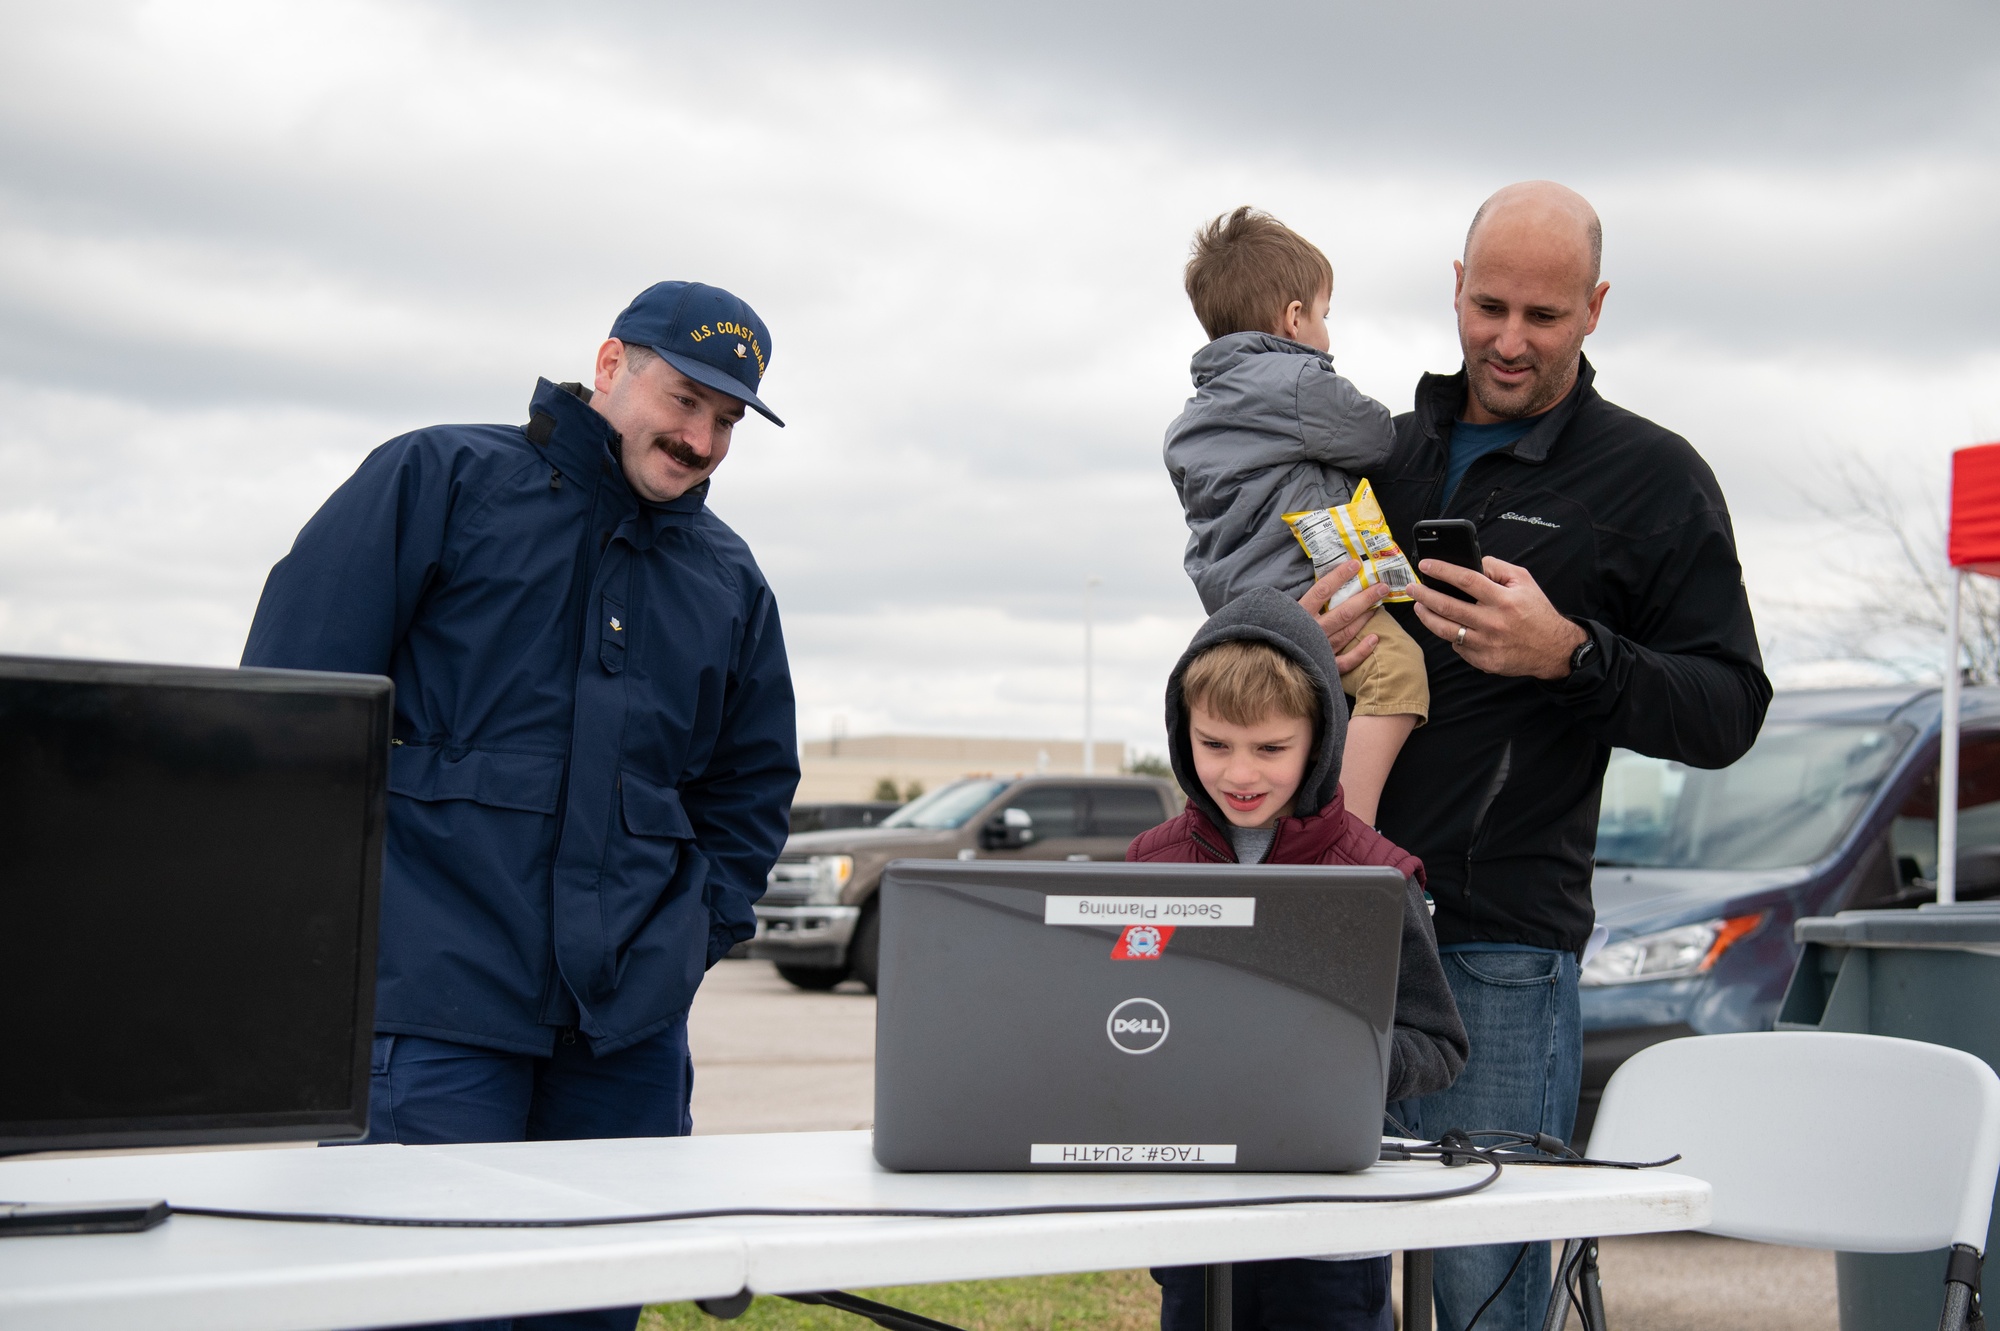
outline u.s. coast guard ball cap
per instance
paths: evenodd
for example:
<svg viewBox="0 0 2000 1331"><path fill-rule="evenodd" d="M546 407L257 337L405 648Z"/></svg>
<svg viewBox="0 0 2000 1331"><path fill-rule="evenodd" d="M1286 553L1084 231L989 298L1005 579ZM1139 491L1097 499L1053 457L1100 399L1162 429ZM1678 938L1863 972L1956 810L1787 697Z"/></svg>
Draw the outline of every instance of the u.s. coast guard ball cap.
<svg viewBox="0 0 2000 1331"><path fill-rule="evenodd" d="M785 424L756 395L772 350L766 325L749 305L726 290L700 283L670 281L655 284L636 297L616 319L608 335L621 341L647 346L673 367L695 382L742 401L778 426Z"/></svg>

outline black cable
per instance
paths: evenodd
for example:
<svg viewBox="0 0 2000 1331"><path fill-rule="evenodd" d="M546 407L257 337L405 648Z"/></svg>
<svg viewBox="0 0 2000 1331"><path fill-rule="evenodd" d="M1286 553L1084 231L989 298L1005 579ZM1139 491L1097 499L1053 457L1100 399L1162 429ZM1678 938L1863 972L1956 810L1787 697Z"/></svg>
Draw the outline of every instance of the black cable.
<svg viewBox="0 0 2000 1331"><path fill-rule="evenodd" d="M1479 1147L1466 1141L1462 1134L1453 1141L1449 1133L1445 1142L1426 1146L1408 1147L1384 1142L1380 1158L1386 1160L1404 1160L1420 1158L1442 1158L1454 1154L1466 1157L1460 1164L1472 1158L1497 1160L1507 1164L1529 1164L1541 1166L1607 1168L1634 1170L1657 1168L1679 1161L1682 1157L1678 1154L1660 1160L1643 1162L1607 1160L1578 1156L1572 1152L1566 1157L1500 1147Z"/></svg>
<svg viewBox="0 0 2000 1331"><path fill-rule="evenodd" d="M1678 1162L1683 1158L1679 1153L1659 1160L1642 1162L1606 1160L1584 1157L1569 1159L1539 1156L1502 1150L1489 1150L1486 1154L1505 1163L1526 1164L1561 1167L1606 1168L1632 1171L1659 1168Z"/></svg>
<svg viewBox="0 0 2000 1331"><path fill-rule="evenodd" d="M1587 1241L1577 1241L1577 1249L1574 1257L1567 1265L1563 1280L1563 1289L1569 1305L1575 1310L1581 1331L1600 1331L1595 1328L1582 1300L1581 1291L1582 1271Z"/></svg>
<svg viewBox="0 0 2000 1331"><path fill-rule="evenodd" d="M942 1219L1223 1209L1295 1204L1360 1203L1400 1203L1447 1199L1483 1191L1499 1178L1503 1165L1499 1159L1484 1159L1491 1171L1471 1184L1425 1192L1365 1195L1345 1194L1296 1194L1275 1196L1126 1203L1080 1203L970 1209L946 1208L811 1208L733 1207L612 1216L545 1219L481 1219L413 1218L170 1205L172 1214L271 1222L430 1228L561 1229L723 1218L911 1218Z"/></svg>
<svg viewBox="0 0 2000 1331"><path fill-rule="evenodd" d="M1478 1310L1467 1324L1466 1331L1472 1331L1483 1315L1502 1293L1520 1266L1531 1244L1523 1243L1503 1279Z"/></svg>
<svg viewBox="0 0 2000 1331"><path fill-rule="evenodd" d="M1536 1155L1518 1154L1501 1147L1486 1148L1510 1162L1630 1169L1659 1168L1682 1159L1679 1153L1658 1161L1642 1162L1605 1160L1580 1155L1559 1139L1548 1134L1495 1130L1454 1130L1446 1133L1440 1142L1461 1141L1477 1138L1502 1138L1530 1148Z"/></svg>
<svg viewBox="0 0 2000 1331"><path fill-rule="evenodd" d="M814 1305L830 1307L867 1319L890 1331L962 1331L958 1327L912 1312L841 1291L819 1292L778 1296L808 1306Z"/></svg>
<svg viewBox="0 0 2000 1331"><path fill-rule="evenodd" d="M1568 1308L1576 1303L1568 1284L1569 1276L1576 1262L1580 1260L1581 1244L1579 1240L1565 1240L1554 1268L1554 1278L1540 1325L1541 1331L1555 1331L1566 1324ZM1566 1301L1559 1301L1555 1295L1558 1289L1566 1296Z"/></svg>
<svg viewBox="0 0 2000 1331"><path fill-rule="evenodd" d="M1504 1129L1470 1130L1456 1129L1446 1133L1445 1137L1472 1138L1496 1137L1513 1141L1544 1153L1574 1160L1583 1158L1559 1138L1543 1133L1528 1133Z"/></svg>
<svg viewBox="0 0 2000 1331"><path fill-rule="evenodd" d="M960 1219L1069 1214L1106 1214L1221 1209L1300 1204L1374 1204L1430 1201L1470 1195L1493 1185L1507 1163L1641 1169L1672 1163L1679 1155L1657 1162L1622 1162L1597 1160L1477 1146L1470 1137L1497 1136L1535 1145L1555 1139L1503 1131L1468 1133L1455 1131L1434 1142L1407 1145L1384 1143L1381 1160L1436 1159L1449 1168L1477 1162L1487 1165L1490 1172L1471 1184L1425 1192L1382 1194L1311 1194L1121 1203L1077 1203L985 1208L832 1208L730 1207L589 1217L490 1219L373 1216L342 1213L288 1212L235 1208L169 1205L170 1214L277 1223L328 1224L413 1228L533 1229L583 1228L725 1218L891 1218Z"/></svg>

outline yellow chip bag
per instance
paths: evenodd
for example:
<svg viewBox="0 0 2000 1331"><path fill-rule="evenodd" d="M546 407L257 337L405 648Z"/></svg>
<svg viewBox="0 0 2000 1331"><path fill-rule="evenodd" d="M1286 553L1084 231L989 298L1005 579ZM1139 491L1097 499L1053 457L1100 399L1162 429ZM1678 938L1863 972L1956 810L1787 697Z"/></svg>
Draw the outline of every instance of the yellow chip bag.
<svg viewBox="0 0 2000 1331"><path fill-rule="evenodd" d="M1407 589L1420 582L1411 564L1395 542L1369 482L1364 478L1357 486L1348 505L1282 515L1311 561L1315 577L1323 576L1327 570L1351 557L1360 563L1361 573L1334 593L1328 605L1337 604L1380 581L1391 589L1386 601L1412 601Z"/></svg>

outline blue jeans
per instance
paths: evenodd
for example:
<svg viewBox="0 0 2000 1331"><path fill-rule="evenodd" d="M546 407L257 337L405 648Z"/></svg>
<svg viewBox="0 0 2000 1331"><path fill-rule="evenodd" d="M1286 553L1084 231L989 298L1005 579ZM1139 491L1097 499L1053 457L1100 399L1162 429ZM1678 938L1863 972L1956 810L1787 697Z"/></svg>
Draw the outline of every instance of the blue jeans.
<svg viewBox="0 0 2000 1331"><path fill-rule="evenodd" d="M1523 948L1496 950L1475 944L1441 950L1445 974L1470 1040L1470 1059L1456 1082L1443 1092L1391 1106L1391 1112L1416 1134L1431 1139L1450 1129L1543 1132L1568 1142L1574 1128L1582 1065L1577 960L1573 954ZM1434 1279L1438 1331L1462 1331L1506 1276L1521 1248L1520 1244L1439 1250L1435 1256ZM1532 1243L1505 1288L1479 1320L1479 1331L1526 1331L1541 1325L1552 1279L1548 1244Z"/></svg>
<svg viewBox="0 0 2000 1331"><path fill-rule="evenodd" d="M1391 1259L1383 1257L1330 1263L1303 1258L1236 1263L1232 1275L1232 1322L1238 1331L1392 1331L1393 1317L1390 1299ZM1162 1287L1161 1331L1201 1331L1205 1324L1205 1280L1202 1266L1157 1268L1151 1272Z"/></svg>
<svg viewBox="0 0 2000 1331"><path fill-rule="evenodd" d="M369 1143L429 1144L689 1135L692 1071L684 1016L663 1033L601 1058L592 1055L584 1038L565 1031L551 1057L543 1058L406 1035L376 1035L372 1047ZM438 1325L442 1331L634 1331L641 1309L634 1307Z"/></svg>

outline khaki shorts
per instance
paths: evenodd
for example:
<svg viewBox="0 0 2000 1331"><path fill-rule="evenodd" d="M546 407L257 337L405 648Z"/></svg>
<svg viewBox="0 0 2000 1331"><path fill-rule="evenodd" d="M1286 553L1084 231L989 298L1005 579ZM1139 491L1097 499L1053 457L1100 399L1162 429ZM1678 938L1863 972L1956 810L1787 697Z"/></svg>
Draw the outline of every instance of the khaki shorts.
<svg viewBox="0 0 2000 1331"><path fill-rule="evenodd" d="M1363 634L1379 634L1379 643L1364 661L1341 678L1342 689L1352 697L1351 716L1415 715L1421 724L1428 716L1430 694L1422 649L1386 610L1378 606L1364 626Z"/></svg>

